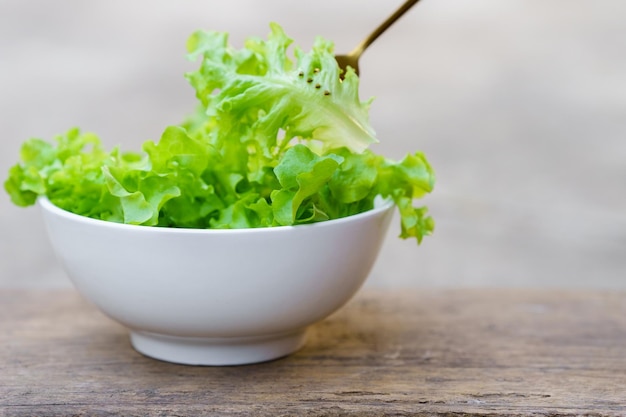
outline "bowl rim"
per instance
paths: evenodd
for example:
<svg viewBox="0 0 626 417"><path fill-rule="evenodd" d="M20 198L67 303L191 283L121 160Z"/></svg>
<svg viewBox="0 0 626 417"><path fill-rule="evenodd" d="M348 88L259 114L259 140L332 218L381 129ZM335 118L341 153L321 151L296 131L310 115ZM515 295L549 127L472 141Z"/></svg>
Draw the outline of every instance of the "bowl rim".
<svg viewBox="0 0 626 417"><path fill-rule="evenodd" d="M55 205L45 196L39 196L37 199L37 204L41 209L59 217L75 222L97 227L101 227L124 230L128 231L133 230L143 233L163 233L186 234L209 234L213 235L226 234L230 235L237 234L264 233L286 233L293 230L316 229L327 227L332 227L340 224L349 223L370 217L375 217L379 214L388 210L394 206L393 200L376 197L373 208L364 212L359 213L345 217L308 224L251 228L227 229L209 229L166 227L139 225L121 223L88 217L71 212Z"/></svg>

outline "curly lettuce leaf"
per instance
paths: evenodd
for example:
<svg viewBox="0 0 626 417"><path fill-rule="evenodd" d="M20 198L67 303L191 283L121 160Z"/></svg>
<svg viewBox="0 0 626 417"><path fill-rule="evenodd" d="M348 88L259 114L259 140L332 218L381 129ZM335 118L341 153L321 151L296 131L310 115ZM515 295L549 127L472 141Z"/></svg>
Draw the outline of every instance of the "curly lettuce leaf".
<svg viewBox="0 0 626 417"><path fill-rule="evenodd" d="M294 138L319 141L325 144L327 148L346 147L356 152L362 151L377 140L368 118L369 102L361 102L358 96L358 78L352 69L348 70L343 81L339 77L339 68L333 54L333 43L318 37L310 53L295 48L295 62L289 58L287 51L292 41L277 24L272 24L268 40L250 39L243 50L235 50L229 46L226 34L213 32L197 32L190 37L187 45L191 59L202 58L200 69L187 75L208 117L216 117L219 122L221 134L233 136L244 142L251 141L264 144L267 151L277 145L276 138L280 139L284 145ZM284 137L278 138L282 130Z"/></svg>
<svg viewBox="0 0 626 417"><path fill-rule="evenodd" d="M315 201L309 201L310 208L303 204L306 199L316 195L327 185L334 173L344 159L333 154L325 156L319 156L303 145L296 145L288 150L274 171L282 188L278 190L274 190L271 195L275 220L280 225L290 225L311 220L311 215L299 219L298 214L311 213L317 221L330 218L325 212L315 205Z"/></svg>

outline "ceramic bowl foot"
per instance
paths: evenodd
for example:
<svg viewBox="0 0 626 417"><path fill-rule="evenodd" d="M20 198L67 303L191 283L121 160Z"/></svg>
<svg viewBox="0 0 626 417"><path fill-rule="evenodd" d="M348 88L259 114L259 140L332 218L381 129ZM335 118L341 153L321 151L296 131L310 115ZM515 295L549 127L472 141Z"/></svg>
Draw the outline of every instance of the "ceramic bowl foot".
<svg viewBox="0 0 626 417"><path fill-rule="evenodd" d="M169 362L190 365L222 366L251 364L276 359L295 352L303 346L305 341L305 330L283 334L266 336L248 337L210 338L196 337L179 337L131 330L130 337L132 345L138 352L153 358Z"/></svg>

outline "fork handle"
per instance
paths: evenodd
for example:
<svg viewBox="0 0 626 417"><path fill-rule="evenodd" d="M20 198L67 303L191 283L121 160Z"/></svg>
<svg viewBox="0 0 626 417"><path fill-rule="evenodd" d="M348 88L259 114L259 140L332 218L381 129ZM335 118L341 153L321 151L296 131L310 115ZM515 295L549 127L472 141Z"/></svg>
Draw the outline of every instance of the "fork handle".
<svg viewBox="0 0 626 417"><path fill-rule="evenodd" d="M397 20L420 0L408 0L399 8L356 47L348 54L352 56L359 57L368 46L370 45L384 32Z"/></svg>

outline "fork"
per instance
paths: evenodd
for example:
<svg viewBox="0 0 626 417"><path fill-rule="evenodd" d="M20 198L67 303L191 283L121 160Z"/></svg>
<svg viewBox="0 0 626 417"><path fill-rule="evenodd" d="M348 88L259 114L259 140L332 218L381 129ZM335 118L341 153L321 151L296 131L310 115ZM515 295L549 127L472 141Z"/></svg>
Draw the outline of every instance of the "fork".
<svg viewBox="0 0 626 417"><path fill-rule="evenodd" d="M359 68L358 61L361 55L369 45L370 45L398 19L409 10L413 6L420 0L408 0L379 26L366 38L351 51L347 54L341 54L335 55L335 58L342 70L341 75L342 80L349 66L352 67L358 76L359 72Z"/></svg>

